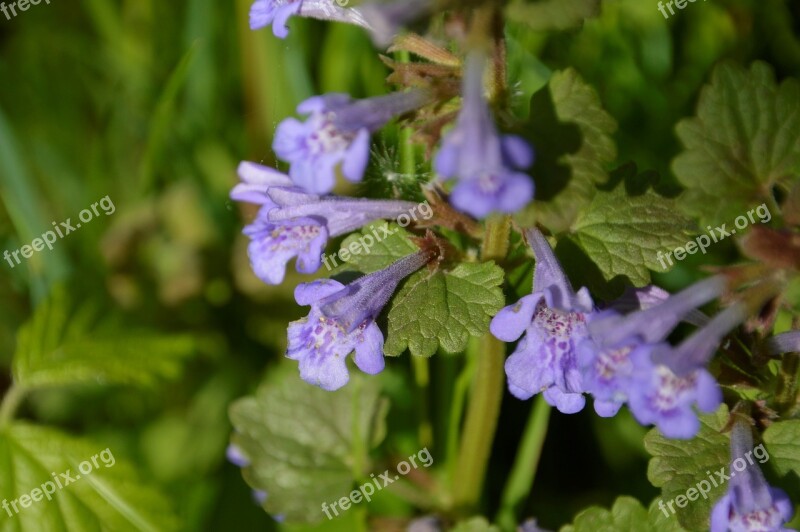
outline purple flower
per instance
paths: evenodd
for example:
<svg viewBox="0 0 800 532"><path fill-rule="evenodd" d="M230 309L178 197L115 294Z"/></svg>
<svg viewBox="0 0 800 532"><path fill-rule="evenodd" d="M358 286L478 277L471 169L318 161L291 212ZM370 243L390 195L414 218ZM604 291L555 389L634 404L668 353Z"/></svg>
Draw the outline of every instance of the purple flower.
<svg viewBox="0 0 800 532"><path fill-rule="evenodd" d="M753 444L751 429L746 421L738 420L734 423L731 435L731 474L729 491L715 505L711 512L710 532L788 532L792 529L782 526L791 520L793 513L792 503L786 493L781 489L771 487L766 481L759 467L752 462ZM739 460L745 465L743 470L734 466ZM751 463L745 460L746 455Z"/></svg>
<svg viewBox="0 0 800 532"><path fill-rule="evenodd" d="M305 123L293 118L285 119L277 128L273 148L278 157L290 163L290 177L295 184L310 192L322 194L330 192L335 186L335 172L338 167L346 179L352 182L361 181L368 163L371 134L381 128L393 118L419 108L430 102L430 95L426 90L416 89L407 92L390 94L380 97L356 100L345 94L331 94L310 98L299 105L297 110L299 114L309 115Z"/></svg>
<svg viewBox="0 0 800 532"><path fill-rule="evenodd" d="M377 46L384 47L388 46L404 25L413 22L430 12L434 5L434 0L395 0L390 2L381 2L375 1L362 5L360 9L371 30L373 40Z"/></svg>
<svg viewBox="0 0 800 532"><path fill-rule="evenodd" d="M534 156L531 147L520 137L509 135L500 136L493 121L483 88L484 56L478 52L473 52L468 56L463 85L463 98L462 107L455 126L444 138L442 146L435 159L435 169L443 179L457 178L458 182L452 191L451 202L457 208L480 219L495 211L509 213L517 212L532 199L534 194L534 184L529 176L516 170L527 168L532 164Z"/></svg>
<svg viewBox="0 0 800 532"><path fill-rule="evenodd" d="M705 368L698 368L683 376L679 376L672 372L668 366L653 363L652 350L661 347L657 344L635 350L630 353L630 358L633 368L628 389L628 402L630 410L639 423L656 425L665 437L680 439L690 439L696 435L701 426L693 407L704 413L715 412L722 402L722 393L715 379Z"/></svg>
<svg viewBox="0 0 800 532"><path fill-rule="evenodd" d="M603 417L613 416L626 401L636 419L643 424L655 424L665 436L676 438L690 438L698 431L699 423L693 406L704 412L714 411L721 402L721 393L715 380L694 357L681 346L675 352L664 341L681 320L698 319L697 307L719 297L725 289L725 280L719 276L696 283L676 295L657 294L640 300L647 308L624 316L613 310L607 310L590 317L588 325L590 337L578 347L578 363L583 379L585 390L594 396L596 412ZM695 333L695 337L705 339L718 336L720 317L707 323ZM673 372L672 365L684 367L687 371L678 375ZM661 361L665 353L672 355L670 366Z"/></svg>
<svg viewBox="0 0 800 532"><path fill-rule="evenodd" d="M229 462L236 466L240 468L244 468L249 466L250 462L248 458L243 454L239 447L234 444L230 444L227 448L226 452L226 456Z"/></svg>
<svg viewBox="0 0 800 532"><path fill-rule="evenodd" d="M385 269L364 276L345 286L334 280L321 280L299 285L295 291L295 298L298 304L312 306L308 317L289 323L287 357L299 361L300 376L305 381L330 391L340 388L348 382L349 376L345 360L348 354L355 351L354 361L358 368L369 374L377 374L384 369L383 350L383 335L374 321L391 297L400 281L429 262L433 254L428 251L421 251L399 260Z"/></svg>
<svg viewBox="0 0 800 532"><path fill-rule="evenodd" d="M256 0L250 11L250 27L254 30L271 25L275 36L284 39L288 34L287 20L293 15L297 16L349 23L369 28L369 26L358 9L341 7L333 0Z"/></svg>
<svg viewBox="0 0 800 532"><path fill-rule="evenodd" d="M297 256L296 267L300 273L314 273L320 268L322 252L329 238L343 235L376 220L394 218L414 208L415 203L402 201L358 199L332 196L325 197L306 193L296 187L292 187L290 178L276 170L253 163L243 162L238 169L243 182L235 186L231 193L232 199L263 205L255 220L244 229L244 233L251 239L248 252L254 272L262 280L268 284L279 284L283 281L287 262Z"/></svg>
<svg viewBox="0 0 800 532"><path fill-rule="evenodd" d="M542 391L546 401L564 413L574 413L580 411L585 403L581 378L576 359L576 346L587 337L586 318L593 310L593 303L587 289L583 287L575 293L543 235L536 229L526 230L526 236L536 256L536 265L534 275L534 292L500 311L492 320L490 330L495 337L506 342L512 342L524 334L515 351L506 361L505 366L510 392L520 399L527 399Z"/></svg>
<svg viewBox="0 0 800 532"><path fill-rule="evenodd" d="M696 308L720 295L726 283L721 278L713 278L696 284L673 296L655 287L640 289L625 295L622 300L611 306L622 309L635 305L644 309L623 316L615 310L608 309L590 316L588 323L590 337L578 346L577 354L578 365L582 374L585 391L593 395L595 411L602 417L612 417L627 400L634 370L633 360L640 357L639 351L646 350L648 358L655 347L662 349L667 345L662 343L682 319L698 320L699 313Z"/></svg>

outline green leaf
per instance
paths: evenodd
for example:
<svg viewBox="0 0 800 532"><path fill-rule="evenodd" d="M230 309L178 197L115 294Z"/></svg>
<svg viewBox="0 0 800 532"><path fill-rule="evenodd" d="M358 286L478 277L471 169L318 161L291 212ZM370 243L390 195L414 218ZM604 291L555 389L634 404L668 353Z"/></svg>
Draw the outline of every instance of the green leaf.
<svg viewBox="0 0 800 532"><path fill-rule="evenodd" d="M606 182L608 177L606 166L616 159L616 147L611 136L617 126L615 121L602 107L599 97L591 86L584 82L575 70L569 69L553 74L547 87L536 93L531 100L530 118L524 133L536 150L537 158L531 173L536 183L536 200L516 218L524 226L541 223L556 233L569 230L581 209L591 201L597 185Z"/></svg>
<svg viewBox="0 0 800 532"><path fill-rule="evenodd" d="M354 233L350 235L342 242L339 252L329 261L332 265L335 258L337 265L340 260L345 261L336 272L354 269L364 273L371 273L387 267L395 261L419 250L417 246L409 239L411 235L407 231L395 224L379 221L363 228L360 233ZM353 254L352 250L360 250ZM392 234L386 236L387 231ZM347 250L346 255L342 250ZM358 243L358 248L354 245Z"/></svg>
<svg viewBox="0 0 800 532"><path fill-rule="evenodd" d="M536 31L557 30L564 30L582 25L585 19L600 15L600 0L542 0L535 2L528 0L517 0L507 7L506 14L510 20L526 23L530 28Z"/></svg>
<svg viewBox="0 0 800 532"><path fill-rule="evenodd" d="M32 490L39 489L33 496L42 499L23 509L17 502L20 512L9 518L3 510L0 528L3 532L31 530L76 530L87 531L118 530L161 531L178 530L178 524L164 495L141 483L133 466L114 454L114 450L69 436L52 429L25 424L11 424L0 429L0 499L14 501L25 495L31 496ZM54 492L50 501L41 492L43 484L53 481L52 473L59 475L68 471L74 481L58 489L54 483L43 488Z"/></svg>
<svg viewBox="0 0 800 532"><path fill-rule="evenodd" d="M800 476L800 420L788 420L772 424L763 434L763 439L768 449L771 463L777 473L782 476L792 472Z"/></svg>
<svg viewBox="0 0 800 532"><path fill-rule="evenodd" d="M239 400L231 407L230 417L236 431L232 440L252 464L242 471L249 485L268 494L263 508L272 515L283 515L287 522L312 523L327 519L321 508L323 502L330 504L349 494L354 488L356 481L368 480L368 452L384 438L387 401L379 398L379 381L352 374L348 386L334 392L328 392L298 380L295 367L287 367L287 371L273 373L273 378L261 386L256 395Z"/></svg>
<svg viewBox="0 0 800 532"><path fill-rule="evenodd" d="M450 530L452 532L500 532L500 529L496 526L492 525L483 517L475 517L465 521L460 522Z"/></svg>
<svg viewBox="0 0 800 532"><path fill-rule="evenodd" d="M698 483L704 481L711 486L706 499L701 497L681 509L674 504L675 515L681 525L690 530L707 530L711 508L714 502L725 494L726 485L713 486L708 477L723 468L727 469L729 462L729 437L719 432L727 424L729 417L727 408L724 404L716 413L700 416L701 428L697 436L691 440L677 440L664 438L655 428L645 436L645 448L653 457L648 464L648 478L653 485L662 488L662 500L666 504L680 495L685 496L688 489L697 487Z"/></svg>
<svg viewBox="0 0 800 532"><path fill-rule="evenodd" d="M388 332L384 350L387 355L396 356L408 348L413 356L431 356L440 348L449 353L462 352L466 347L469 336L480 336L487 331L491 319L503 306L505 301L501 287L504 271L492 262L480 263L462 263L450 271L438 271L432 274L427 268L414 274L404 283L393 299L388 318Z"/></svg>
<svg viewBox="0 0 800 532"><path fill-rule="evenodd" d="M573 524L562 527L559 532L678 532L683 530L674 518L669 519L659 510L655 501L648 512L637 499L627 496L622 496L617 498L611 510L595 506L583 510L576 516Z"/></svg>
<svg viewBox="0 0 800 532"><path fill-rule="evenodd" d="M588 208L577 219L573 228L574 232L571 236L597 265L608 281L618 275L627 276L635 286L642 286L650 282L649 269L660 271L664 270L657 256L659 251L666 253L687 242L687 236L693 226L681 215L675 200L662 197L651 191L635 196L627 196L625 186L620 184L611 192L598 191ZM665 266L669 267L666 257L662 257Z"/></svg>
<svg viewBox="0 0 800 532"><path fill-rule="evenodd" d="M756 61L749 71L731 64L723 64L713 71L711 82L701 93L696 117L681 121L677 126L677 133L686 149L673 160L672 168L679 181L687 188L680 204L686 213L700 219L703 226L731 222L737 216L746 214L749 207L771 200L773 186L786 184L800 176L800 83L796 80L788 80L777 86L770 66Z"/></svg>
<svg viewBox="0 0 800 532"><path fill-rule="evenodd" d="M23 388L72 385L90 383L148 386L155 384L159 379L173 379L180 376L184 359L194 352L194 340L188 336L166 336L128 330L121 332L116 328L95 327L95 310L88 304L74 311L63 289L55 289L49 298L38 307L30 320L20 328L12 368L15 381Z"/></svg>

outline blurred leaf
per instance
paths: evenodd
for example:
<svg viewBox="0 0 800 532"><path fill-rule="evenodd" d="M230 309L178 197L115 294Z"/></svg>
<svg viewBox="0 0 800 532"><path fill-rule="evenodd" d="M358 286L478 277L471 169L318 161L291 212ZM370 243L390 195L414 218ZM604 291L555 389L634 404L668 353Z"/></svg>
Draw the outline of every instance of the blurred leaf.
<svg viewBox="0 0 800 532"><path fill-rule="evenodd" d="M496 526L492 525L483 517L475 517L461 522L451 529L451 532L500 532L500 529Z"/></svg>
<svg viewBox="0 0 800 532"><path fill-rule="evenodd" d="M501 287L505 273L493 262L481 263L462 263L450 271L438 271L433 274L426 268L411 276L394 296L388 318L388 333L384 350L387 355L397 356L408 348L413 356L431 356L440 348L449 353L462 352L466 347L469 336L480 336L488 330L490 320L502 307L505 301Z"/></svg>
<svg viewBox="0 0 800 532"><path fill-rule="evenodd" d="M386 401L380 398L378 381L355 374L345 388L332 392L328 392L299 380L292 365L287 365L285 371L273 372L272 379L262 385L255 395L238 401L230 408L230 417L235 429L232 441L248 459L251 465L243 469L244 478L252 488L266 492L265 510L275 516L281 515L288 522L314 523L326 519L321 507L322 502L332 503L349 494L357 481L363 481L368 471L368 452L385 437Z"/></svg>
<svg viewBox="0 0 800 532"><path fill-rule="evenodd" d="M639 501L632 497L626 496L617 497L611 510L595 506L585 509L576 516L573 524L562 527L559 532L679 532L685 529L680 527L675 519L668 519L659 511L656 503L652 504L649 511L644 508Z"/></svg>
<svg viewBox="0 0 800 532"><path fill-rule="evenodd" d="M616 128L616 122L602 107L599 99L593 88L584 82L574 69L568 69L554 73L547 87L536 93L531 100L530 118L525 133L535 147L537 158L531 173L536 183L536 200L517 217L522 226L530 226L537 222L542 223L554 232L561 232L569 229L577 217L580 210L592 200L596 185L607 181L606 166L616 158L616 148L611 135Z"/></svg>
<svg viewBox="0 0 800 532"><path fill-rule="evenodd" d="M625 276L636 286L642 286L650 282L650 274L648 268L662 272L667 264L665 257L663 267L657 259L657 252L669 251L686 243L686 237L692 226L680 213L675 200L662 197L651 191L635 196L627 195L625 186L621 183L611 192L598 191L587 210L581 213L573 227L574 233L572 237L598 266L608 281L618 275Z"/></svg>
<svg viewBox="0 0 800 532"><path fill-rule="evenodd" d="M537 1L523 0L515 0L506 9L506 13L509 19L518 22L524 22L532 29L536 31L557 30L563 30L582 25L585 19L599 15L600 11L600 0L541 0Z"/></svg>
<svg viewBox="0 0 800 532"><path fill-rule="evenodd" d="M26 424L13 424L0 428L0 499L14 501L38 488L40 500L7 519L4 511L0 527L0 531L51 530L73 530L90 531L113 530L121 531L130 530L160 532L178 529L178 525L165 496L139 479L134 466L113 455L112 448L103 456L96 456L105 451L102 446L68 436L52 429ZM50 484L55 492L49 501L41 492L42 486L61 473L69 473L74 481L56 490L56 484ZM87 461L93 470L87 475L78 471L81 464L88 470ZM59 482L69 482L59 475ZM98 468L91 462L93 456Z"/></svg>
<svg viewBox="0 0 800 532"><path fill-rule="evenodd" d="M13 374L17 383L24 388L73 385L89 383L150 386L160 379L174 379L181 374L183 360L194 352L194 340L189 336L166 336L147 332L108 330L93 326L95 319L93 309L86 305L73 312L63 289L55 289L50 298L38 306L33 316L19 331L16 351L13 361Z"/></svg>
<svg viewBox="0 0 800 532"><path fill-rule="evenodd" d="M0 196L18 235L23 244L29 243L46 231L51 229L51 220L47 219L39 194L24 162L21 147L4 113L0 109ZM50 284L62 279L67 273L68 264L61 248L55 247L47 253L46 259L36 256L27 263L35 274L41 272ZM37 299L44 297L47 288L35 275L31 285Z"/></svg>
<svg viewBox="0 0 800 532"><path fill-rule="evenodd" d="M782 476L787 474L793 472L800 477L800 420L787 420L771 424L764 433L763 437L768 449L771 463L778 474Z"/></svg>
<svg viewBox="0 0 800 532"><path fill-rule="evenodd" d="M779 184L787 186L800 176L800 82L790 79L777 86L771 67L762 62L755 62L749 71L731 64L723 64L714 70L710 84L703 89L697 109L697 116L680 122L675 130L686 149L674 159L672 165L674 173L687 190L680 205L686 213L699 219L703 226L732 221L736 216L746 214L748 207L772 200L772 187Z"/></svg>
<svg viewBox="0 0 800 532"><path fill-rule="evenodd" d="M728 408L724 405L714 414L700 416L701 429L693 440L676 440L665 438L655 429L651 430L645 438L645 448L653 456L648 465L648 478L653 485L662 488L662 499L665 503L680 495L685 495L689 488L695 488L699 482L704 481L711 487L707 498L699 498L686 507L676 509L676 516L681 525L690 530L707 530L712 503L724 495L727 489L726 485L712 486L708 477L723 468L727 468L730 459L729 450L729 436L720 432L729 420Z"/></svg>

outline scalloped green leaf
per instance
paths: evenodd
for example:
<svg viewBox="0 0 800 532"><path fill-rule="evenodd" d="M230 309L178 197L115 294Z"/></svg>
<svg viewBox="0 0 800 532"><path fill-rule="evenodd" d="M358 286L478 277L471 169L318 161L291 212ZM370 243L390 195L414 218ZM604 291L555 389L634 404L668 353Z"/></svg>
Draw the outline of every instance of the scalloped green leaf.
<svg viewBox="0 0 800 532"><path fill-rule="evenodd" d="M488 330L490 320L503 306L505 301L501 287L504 275L503 270L492 262L480 263L463 263L448 271L439 271L432 273L425 268L411 276L394 296L388 316L388 332L384 350L387 355L397 356L407 349L415 356L431 356L439 349L452 353L464 351L470 336L480 336Z"/></svg>
<svg viewBox="0 0 800 532"><path fill-rule="evenodd" d="M531 101L530 118L523 133L536 150L537 158L530 173L536 184L536 200L516 217L523 227L541 223L556 233L569 230L582 208L589 204L598 185L608 180L607 168L616 158L616 147L612 135L617 127L616 120L603 109L596 91L572 68L553 73L548 86L535 93Z"/></svg>
<svg viewBox="0 0 800 532"><path fill-rule="evenodd" d="M335 258L337 264L342 261L339 271L356 270L365 273L371 273L387 267L395 261L419 250L419 249L409 238L411 234L396 224L380 221L371 224L350 235L343 241ZM342 250L348 250L345 255Z"/></svg>
<svg viewBox="0 0 800 532"><path fill-rule="evenodd" d="M366 477L369 471L369 451L385 437L385 419L388 403L380 397L379 381L353 373L347 386L332 393L300 381L296 375L296 367L287 367L282 371L274 372L254 395L239 400L230 408L230 417L235 430L232 441L250 461L250 465L243 469L244 478L252 488L268 493L263 506L268 513L281 516L289 523L315 523L326 519L321 503L333 503L353 491L356 480Z"/></svg>
<svg viewBox="0 0 800 532"><path fill-rule="evenodd" d="M652 505L648 511L637 499L629 496L622 496L617 498L610 510L601 507L593 506L582 511L575 517L574 522L561 528L559 532L680 532L684 530L674 518L670 519L658 510L656 501Z"/></svg>
<svg viewBox="0 0 800 532"><path fill-rule="evenodd" d="M710 82L701 93L695 117L683 120L675 128L685 150L673 160L672 169L678 179L687 189L681 200L681 206L686 213L699 219L702 226L732 222L736 216L746 214L748 208L771 200L773 185L786 185L800 177L800 82L790 79L777 86L771 67L764 62L754 62L749 71L733 64L722 64L714 70Z"/></svg>
<svg viewBox="0 0 800 532"><path fill-rule="evenodd" d="M724 405L715 413L700 416L701 428L697 436L690 440L678 440L665 438L655 428L645 436L645 448L653 456L648 465L647 477L654 486L662 488L661 500L666 504L680 495L686 495L688 489L693 488L701 481L709 482L709 473L713 475L722 468L727 468L730 460L729 437L720 432L729 420L728 407ZM673 504L678 522L688 530L707 530L712 506L726 491L726 485L711 486L707 498L700 498L690 502L682 509Z"/></svg>
<svg viewBox="0 0 800 532"><path fill-rule="evenodd" d="M599 267L608 281L619 275L628 277L635 286L644 286L650 282L649 270L664 271L664 266L671 268L664 254L686 243L693 225L679 212L676 200L663 197L651 191L638 195L630 196L623 185L619 184L612 192L598 191L588 208L582 213L575 223L571 237ZM657 256L659 251L663 252L663 267Z"/></svg>
<svg viewBox="0 0 800 532"><path fill-rule="evenodd" d="M178 530L179 524L165 496L156 489L145 484L138 477L135 467L114 454L114 450L88 441L71 437L53 429L22 423L14 423L0 429L0 500L14 501L20 511L9 516L4 509L0 518L0 529L4 532L35 530L79 530L83 531L128 530L155 532ZM49 501L41 486L53 481L52 473L57 474L63 488L58 489L56 484L47 485L44 489L53 492ZM73 482L60 477L64 472ZM28 504L27 509L21 506L22 502ZM20 501L23 496L32 498Z"/></svg>

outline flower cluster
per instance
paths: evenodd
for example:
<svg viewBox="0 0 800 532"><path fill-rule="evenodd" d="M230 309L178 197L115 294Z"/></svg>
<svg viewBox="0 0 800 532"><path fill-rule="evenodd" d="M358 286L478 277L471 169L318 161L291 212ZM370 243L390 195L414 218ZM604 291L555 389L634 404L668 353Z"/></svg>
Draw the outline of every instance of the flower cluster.
<svg viewBox="0 0 800 532"><path fill-rule="evenodd" d="M697 313L697 308L719 297L727 285L722 277L713 277L698 283L673 296L653 287L637 294L641 308L624 316L614 309L597 310L584 286L575 293L547 241L537 229L525 233L537 259L534 275L534 292L501 311L492 321L491 331L500 340L512 342L524 335L505 364L510 392L522 400L542 392L546 401L565 414L579 412L585 404L584 393L592 394L596 413L606 418L615 415L625 402L641 424L654 424L669 438L692 438L700 428L695 408L702 412L712 412L721 404L722 398L718 384L705 367L727 333L745 320L747 315L741 305L734 305L706 323L680 345L672 347L665 340L680 322Z"/></svg>
<svg viewBox="0 0 800 532"><path fill-rule="evenodd" d="M710 532L755 532L765 531L786 532L793 530L782 526L790 521L794 512L792 504L784 490L768 485L759 467L751 463L750 467L731 475L729 491L714 506L711 516ZM752 454L753 442L751 429L747 421L739 419L734 423L731 435L731 464L739 460L746 464L745 456Z"/></svg>

